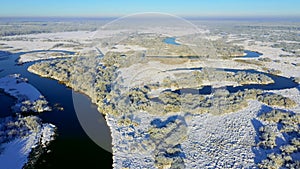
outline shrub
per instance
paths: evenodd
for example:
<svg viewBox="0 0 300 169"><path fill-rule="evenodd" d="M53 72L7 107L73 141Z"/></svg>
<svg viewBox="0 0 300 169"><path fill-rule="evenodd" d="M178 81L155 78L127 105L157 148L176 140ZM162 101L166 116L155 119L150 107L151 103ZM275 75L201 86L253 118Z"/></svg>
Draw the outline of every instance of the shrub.
<svg viewBox="0 0 300 169"><path fill-rule="evenodd" d="M285 163L285 159L282 156L282 155L272 153L268 155L268 159L264 160L259 164L258 165L260 168L265 169L280 169L283 165Z"/></svg>
<svg viewBox="0 0 300 169"><path fill-rule="evenodd" d="M270 106L276 106L286 108L291 108L297 105L296 102L291 99L278 94L267 93L265 94L260 95L257 97L258 101L259 101Z"/></svg>
<svg viewBox="0 0 300 169"><path fill-rule="evenodd" d="M260 127L259 130L261 133L260 137L261 141L257 144L260 146L261 146L266 149L269 148L274 148L276 145L276 135L277 135L271 127L267 126L262 126L264 127Z"/></svg>

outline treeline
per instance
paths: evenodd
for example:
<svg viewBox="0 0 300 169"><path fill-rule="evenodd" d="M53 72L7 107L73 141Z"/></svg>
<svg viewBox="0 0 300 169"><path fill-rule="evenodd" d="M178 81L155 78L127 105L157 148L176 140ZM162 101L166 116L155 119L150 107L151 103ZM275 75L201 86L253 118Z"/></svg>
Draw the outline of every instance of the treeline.
<svg viewBox="0 0 300 169"><path fill-rule="evenodd" d="M0 22L0 36L6 36L21 35L28 34L49 33L61 32L76 31L94 31L98 29L102 24L103 26L103 22L99 21L99 22L69 22L50 22L52 21L46 22L19 22L15 21L17 22Z"/></svg>

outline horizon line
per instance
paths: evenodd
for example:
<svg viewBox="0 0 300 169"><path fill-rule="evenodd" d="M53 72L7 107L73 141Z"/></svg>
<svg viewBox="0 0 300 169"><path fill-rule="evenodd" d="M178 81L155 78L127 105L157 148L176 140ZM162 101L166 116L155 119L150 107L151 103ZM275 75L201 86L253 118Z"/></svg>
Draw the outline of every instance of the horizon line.
<svg viewBox="0 0 300 169"><path fill-rule="evenodd" d="M161 14L162 16L165 15L180 17L187 18L300 18L300 14L291 14L287 15L273 14L258 14L254 15L248 14L239 14L241 15L233 14L219 14L221 13L215 14L176 14L161 12L157 12L153 11L155 12L141 12L126 14L105 14L101 15L97 14L93 15L64 15L66 16L60 15L4 15L0 16L0 18L118 18L122 17L138 15L142 15L146 14L149 15L153 14L157 15Z"/></svg>
<svg viewBox="0 0 300 169"><path fill-rule="evenodd" d="M189 19L300 19L300 15L252 15L238 16L230 15L226 16L222 15L173 15L175 16L184 18ZM79 16L81 15L75 16L31 16L27 15L29 16L0 16L0 20L2 18L17 18L21 19L30 18L34 19L35 18L47 18L60 19L58 18L65 19L74 19L78 18L87 19L114 19L122 17L128 16L130 15L121 15L115 16L111 15L93 16Z"/></svg>

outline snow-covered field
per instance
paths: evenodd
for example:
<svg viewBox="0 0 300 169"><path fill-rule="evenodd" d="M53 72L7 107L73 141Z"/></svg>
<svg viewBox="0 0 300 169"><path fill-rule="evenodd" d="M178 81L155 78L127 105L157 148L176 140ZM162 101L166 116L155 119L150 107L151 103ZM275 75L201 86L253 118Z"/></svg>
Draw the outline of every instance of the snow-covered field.
<svg viewBox="0 0 300 169"><path fill-rule="evenodd" d="M246 50L256 51L263 54L259 58L269 58L274 61L263 63L266 68L271 69L279 70L282 72L278 74L287 77L300 77L300 67L298 66L293 65L293 63L300 63L300 58L298 57L280 57L280 55L287 55L291 54L278 48L274 48L270 46L274 44L274 43L269 42L265 42L255 41L255 45L249 45L249 40L245 40L244 43L237 44L244 46ZM251 65L253 69L254 68L261 69L261 67L259 66ZM278 60L275 63L274 60Z"/></svg>
<svg viewBox="0 0 300 169"><path fill-rule="evenodd" d="M260 112L264 111L266 106L260 102L254 100L250 100L247 107L236 112L216 116L211 114L191 115L186 115L184 112L172 115L180 116L184 118L187 128L187 137L184 141L180 143L182 156L184 156L183 161L185 168L258 168L257 163L267 158L265 152L259 152L259 148L257 142L260 127L257 123L257 119ZM129 115L131 120L137 122L139 125L120 126L115 116L107 115L106 119L112 133L113 143L113 168L156 168L154 165L156 158L155 150L159 145L153 144L147 133L152 126L149 123L155 119L161 119L166 120L171 114L165 116L148 114L142 111ZM165 76L174 76L163 72L166 70L171 69L177 66L181 68L192 67L202 67L240 69L255 69L260 71L264 71L260 65L248 64L237 62L231 60L208 59L183 63L179 65L173 65L163 64L159 62L151 62L144 64L136 64L131 67L128 67L119 69L120 76L123 78L122 85L127 87L142 86L146 83L161 81ZM266 68L280 70L280 75L286 77L299 77L300 68L293 65L290 63L300 63L299 57L287 58L279 57L280 54L289 54L281 50L270 47L270 43L266 46L256 41L256 45L248 46L245 40L245 44L241 44L248 50L257 51L264 54L259 58L271 58L280 62L268 62L262 63ZM300 85L297 87L280 90L264 91L282 95L291 99L296 102L297 106L286 110L299 114L300 112ZM221 84L216 84L216 86L225 86L232 83L223 83ZM208 86L212 82L207 82ZM163 140L158 144L163 144ZM168 168L171 166L164 166Z"/></svg>
<svg viewBox="0 0 300 169"><path fill-rule="evenodd" d="M187 139L180 143L182 151L184 155L184 163L186 168L257 168L257 161L263 160L265 156L261 156L255 151L258 128L256 121L258 115L264 108L263 104L253 100L248 102L249 106L237 112L215 116L210 114L190 115L184 113L174 114L173 115L184 117L187 128ZM114 168L154 168L153 163L155 162L154 153L155 147L160 146L152 143L147 133L151 126L150 122L154 119L166 119L166 116L151 115L142 111L131 115L131 119L139 122L138 126L123 126L118 125L118 119L114 116L107 115L106 119L112 133L113 141L113 150ZM300 112L300 92L296 87L289 89L279 90L275 92L281 94L292 99L297 102L297 106L292 109L293 112Z"/></svg>
<svg viewBox="0 0 300 169"><path fill-rule="evenodd" d="M23 54L19 57L18 62L21 63L31 62L35 61L51 59L62 58L68 58L74 56L72 55L63 53L65 52L60 52L46 51L48 52L43 52L29 53Z"/></svg>
<svg viewBox="0 0 300 169"><path fill-rule="evenodd" d="M39 146L44 148L54 139L55 133L55 126L51 124L46 123L42 123L40 119L36 116L31 116L23 117L21 113L16 117L8 117L0 119L0 159L1 169L21 169L28 161L29 155L35 148ZM16 74L13 74L0 78L0 88L7 94L17 99L16 105L12 107L15 113L19 113L25 111L33 111L41 113L42 112L51 110L46 99L42 95L35 87L28 83L26 79L23 78Z"/></svg>

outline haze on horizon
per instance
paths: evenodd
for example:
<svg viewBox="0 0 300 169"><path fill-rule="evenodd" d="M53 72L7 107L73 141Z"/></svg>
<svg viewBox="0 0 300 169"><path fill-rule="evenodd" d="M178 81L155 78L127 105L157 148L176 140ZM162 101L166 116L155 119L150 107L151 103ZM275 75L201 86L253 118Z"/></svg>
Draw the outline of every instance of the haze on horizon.
<svg viewBox="0 0 300 169"><path fill-rule="evenodd" d="M166 0L162 1L158 0L147 1L133 0L123 1L125 0L98 1L100 0L42 0L44 1L36 0L12 0L8 1L4 0L0 0L1 4L0 9L0 17L107 17L111 16L113 17L126 15L134 13L149 12L156 12L169 13L175 15L184 16L225 17L261 17L259 16L268 17L300 17L300 9L299 11L300 1L296 0L284 0L286 1L278 0L267 1L255 0L245 0L241 1L237 0L203 0L199 1L189 0L184 1L176 0Z"/></svg>

